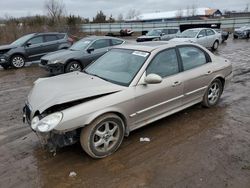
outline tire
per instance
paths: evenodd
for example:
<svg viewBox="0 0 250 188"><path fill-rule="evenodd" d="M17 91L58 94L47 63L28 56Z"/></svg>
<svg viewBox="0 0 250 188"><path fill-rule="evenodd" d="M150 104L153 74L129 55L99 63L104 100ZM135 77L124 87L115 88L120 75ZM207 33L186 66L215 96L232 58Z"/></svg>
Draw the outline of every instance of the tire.
<svg viewBox="0 0 250 188"><path fill-rule="evenodd" d="M82 66L79 62L75 61L73 61L69 62L66 66L65 71L65 73L76 71L82 71Z"/></svg>
<svg viewBox="0 0 250 188"><path fill-rule="evenodd" d="M89 125L85 127L81 130L80 138L80 142L82 147L87 154L94 158L103 158L108 156L115 152L119 147L123 140L125 131L125 128L123 120L118 116L114 114L110 113L101 116L95 120Z"/></svg>
<svg viewBox="0 0 250 188"><path fill-rule="evenodd" d="M5 71L6 70L10 67L7 65L1 65Z"/></svg>
<svg viewBox="0 0 250 188"><path fill-rule="evenodd" d="M236 35L233 36L234 39L238 39L238 36Z"/></svg>
<svg viewBox="0 0 250 188"><path fill-rule="evenodd" d="M214 50L214 51L218 49L219 45L219 42L217 40L213 43L212 50Z"/></svg>
<svg viewBox="0 0 250 188"><path fill-rule="evenodd" d="M13 66L15 68L21 68L25 66L25 58L21 55L13 55L11 58L10 63L11 61L11 66Z"/></svg>
<svg viewBox="0 0 250 188"><path fill-rule="evenodd" d="M202 105L209 108L215 106L218 102L223 91L223 87L221 81L219 79L215 79L209 86L207 89L205 94L203 98Z"/></svg>

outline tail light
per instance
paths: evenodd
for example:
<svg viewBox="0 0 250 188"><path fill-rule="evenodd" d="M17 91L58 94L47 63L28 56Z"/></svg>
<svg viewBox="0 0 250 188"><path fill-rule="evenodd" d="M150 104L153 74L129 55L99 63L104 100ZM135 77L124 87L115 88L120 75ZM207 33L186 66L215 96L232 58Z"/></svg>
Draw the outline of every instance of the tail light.
<svg viewBox="0 0 250 188"><path fill-rule="evenodd" d="M67 39L70 44L71 42L71 46L74 42L74 39L73 39L69 37L67 38L69 39Z"/></svg>

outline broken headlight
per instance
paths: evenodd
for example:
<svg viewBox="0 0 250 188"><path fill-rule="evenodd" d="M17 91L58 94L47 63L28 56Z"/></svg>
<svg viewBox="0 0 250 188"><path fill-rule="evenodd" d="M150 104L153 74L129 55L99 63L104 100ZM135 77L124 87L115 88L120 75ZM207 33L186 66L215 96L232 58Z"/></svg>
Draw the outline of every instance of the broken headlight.
<svg viewBox="0 0 250 188"><path fill-rule="evenodd" d="M61 121L63 116L62 112L58 112L51 114L45 117L40 120L39 119L36 115L32 120L31 125L32 129L37 130L40 132L48 132L55 128L60 122Z"/></svg>

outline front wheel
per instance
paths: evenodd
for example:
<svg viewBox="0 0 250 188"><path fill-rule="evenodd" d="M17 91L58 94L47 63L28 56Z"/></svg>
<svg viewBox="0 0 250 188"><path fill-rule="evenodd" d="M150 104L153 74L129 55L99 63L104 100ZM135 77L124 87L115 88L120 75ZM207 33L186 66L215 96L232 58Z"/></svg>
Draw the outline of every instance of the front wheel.
<svg viewBox="0 0 250 188"><path fill-rule="evenodd" d="M70 61L72 62L68 63L65 69L65 73L76 71L81 71L82 70L82 66L79 62L75 61Z"/></svg>
<svg viewBox="0 0 250 188"><path fill-rule="evenodd" d="M103 158L110 155L116 151L119 147L122 142L124 135L125 130L123 120L118 116L114 114L107 114L98 118L92 123L86 127L83 128L81 132L80 138L80 142L82 147L85 151L89 155L94 158Z"/></svg>
<svg viewBox="0 0 250 188"><path fill-rule="evenodd" d="M211 107L217 104L223 91L223 87L221 81L219 79L215 79L209 86L207 89L207 90L203 98L203 103L202 101L203 106L207 107Z"/></svg>
<svg viewBox="0 0 250 188"><path fill-rule="evenodd" d="M212 50L217 50L219 46L219 42L217 41L216 41L213 43Z"/></svg>
<svg viewBox="0 0 250 188"><path fill-rule="evenodd" d="M23 56L19 55L13 55L11 59L11 65L15 68L20 68L24 67L25 63L25 60Z"/></svg>

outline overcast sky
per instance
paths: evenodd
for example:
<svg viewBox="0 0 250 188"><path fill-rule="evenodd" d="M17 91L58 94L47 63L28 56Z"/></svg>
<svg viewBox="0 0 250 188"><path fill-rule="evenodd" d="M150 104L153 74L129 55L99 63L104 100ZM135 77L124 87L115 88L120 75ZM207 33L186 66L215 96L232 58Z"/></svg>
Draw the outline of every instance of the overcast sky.
<svg viewBox="0 0 250 188"><path fill-rule="evenodd" d="M250 0L131 0L68 0L63 0L68 14L73 13L71 14L79 15L83 17L92 19L96 15L97 11L102 10L104 14L108 15L112 14L115 19L119 13L122 13L125 18L127 13L131 9L136 9L142 13L146 13L158 11L167 11L171 10L184 9L189 6L193 4L197 7L202 7L217 8L222 11L226 9L229 10L243 10L248 3L250 11ZM29 16L39 14L45 14L44 4L45 0L0 0L0 17L10 16L15 17Z"/></svg>

